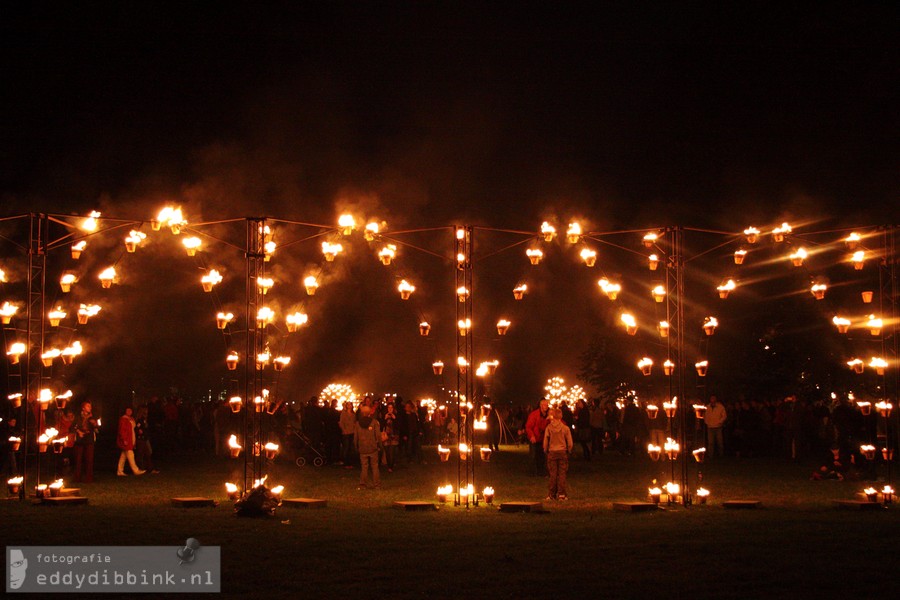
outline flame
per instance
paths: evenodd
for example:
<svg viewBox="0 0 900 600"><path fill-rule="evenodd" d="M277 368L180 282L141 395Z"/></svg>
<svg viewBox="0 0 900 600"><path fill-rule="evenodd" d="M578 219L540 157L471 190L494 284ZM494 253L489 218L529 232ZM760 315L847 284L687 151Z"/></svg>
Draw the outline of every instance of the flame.
<svg viewBox="0 0 900 600"><path fill-rule="evenodd" d="M573 222L568 225L567 236L574 237L580 237L582 234L582 228L578 222Z"/></svg>
<svg viewBox="0 0 900 600"><path fill-rule="evenodd" d="M860 250L855 252L851 255L851 262L862 264L866 259L866 252L864 251Z"/></svg>
<svg viewBox="0 0 900 600"><path fill-rule="evenodd" d="M495 493L494 488L490 486L486 486L483 491L483 495L486 496L491 495L492 497Z"/></svg>
<svg viewBox="0 0 900 600"><path fill-rule="evenodd" d="M228 444L229 448L232 448L239 449L243 447L238 443L236 435L232 434L229 438L228 440Z"/></svg>
<svg viewBox="0 0 900 600"><path fill-rule="evenodd" d="M229 404L235 405L243 403L242 402L242 398L239 396L234 396L229 399ZM234 437L236 436L231 436ZM236 437L235 440L236 442Z"/></svg>
<svg viewBox="0 0 900 600"><path fill-rule="evenodd" d="M676 483L672 482L668 482L663 486L667 494L671 496L675 496L679 495L680 491L680 485Z"/></svg>
<svg viewBox="0 0 900 600"><path fill-rule="evenodd" d="M269 352L265 351L257 354L256 359L257 363L264 365L269 363L271 356Z"/></svg>
<svg viewBox="0 0 900 600"><path fill-rule="evenodd" d="M858 243L862 239L859 233L855 232L851 232L843 241L847 243Z"/></svg>
<svg viewBox="0 0 900 600"><path fill-rule="evenodd" d="M794 261L803 261L808 257L808 253L805 248L799 247L794 253L790 253L789 258Z"/></svg>
<svg viewBox="0 0 900 600"><path fill-rule="evenodd" d="M351 231L355 228L356 224L355 219L352 214L341 214L338 220L339 227L345 230L349 229Z"/></svg>
<svg viewBox="0 0 900 600"><path fill-rule="evenodd" d="M285 367L289 365L291 361L291 357L287 356L277 356L274 360L274 362L279 364L281 367Z"/></svg>
<svg viewBox="0 0 900 600"><path fill-rule="evenodd" d="M881 329L883 326L883 320L874 316L876 315L869 315L869 319L866 325L871 329Z"/></svg>
<svg viewBox="0 0 900 600"><path fill-rule="evenodd" d="M308 323L308 314L301 312L296 312L286 316L286 322L291 325L298 326L304 325Z"/></svg>
<svg viewBox="0 0 900 600"><path fill-rule="evenodd" d="M274 286L274 278L261 277L257 279L257 285L260 289L264 291L264 293Z"/></svg>
<svg viewBox="0 0 900 600"><path fill-rule="evenodd" d="M466 318L468 319L458 321L458 328L462 331L467 331L471 329L472 325L471 319Z"/></svg>
<svg viewBox="0 0 900 600"><path fill-rule="evenodd" d="M393 260L396 254L396 245L392 244L388 244L379 251L378 256L383 262Z"/></svg>
<svg viewBox="0 0 900 600"><path fill-rule="evenodd" d="M52 320L61 320L67 318L67 313L63 308L58 306L57 308L53 310L48 313L48 318Z"/></svg>
<svg viewBox="0 0 900 600"><path fill-rule="evenodd" d="M469 296L470 294L469 290L464 286L460 286L456 291L457 296L462 300L463 300Z"/></svg>
<svg viewBox="0 0 900 600"><path fill-rule="evenodd" d="M215 269L211 269L207 274L201 277L201 284L218 285L223 279L222 275Z"/></svg>
<svg viewBox="0 0 900 600"><path fill-rule="evenodd" d="M654 232L650 232L643 236L643 242L647 244L651 244L655 243L658 239L658 234Z"/></svg>
<svg viewBox="0 0 900 600"><path fill-rule="evenodd" d="M278 451L279 449L279 445L273 442L267 442L264 446L265 451L266 450L273 451Z"/></svg>
<svg viewBox="0 0 900 600"><path fill-rule="evenodd" d="M656 254L650 254L648 257L648 262L653 263L655 262L659 262L659 256Z"/></svg>
<svg viewBox="0 0 900 600"><path fill-rule="evenodd" d="M647 445L647 449L648 453L652 454L654 453L658 453L662 450L660 446L651 443Z"/></svg>
<svg viewBox="0 0 900 600"><path fill-rule="evenodd" d="M709 362L707 361L709 360L704 360L695 363L695 367L699 368L703 368L708 367Z"/></svg>
<svg viewBox="0 0 900 600"><path fill-rule="evenodd" d="M671 360L667 359L664 363L664 367L667 368L674 368L675 364Z"/></svg>
<svg viewBox="0 0 900 600"><path fill-rule="evenodd" d="M635 320L634 316L628 313L623 313L620 318L621 322L626 325L626 327L632 328L637 326L636 320Z"/></svg>
<svg viewBox="0 0 900 600"><path fill-rule="evenodd" d="M500 328L508 328L511 326L511 322L505 318L501 318L497 323L497 327Z"/></svg>
<svg viewBox="0 0 900 600"><path fill-rule="evenodd" d="M381 225L377 222L369 222L365 227L365 232L374 239L374 236L380 233Z"/></svg>
<svg viewBox="0 0 900 600"><path fill-rule="evenodd" d="M433 368L441 368L441 370L444 366L444 363L441 361L439 360L432 363Z"/></svg>
<svg viewBox="0 0 900 600"><path fill-rule="evenodd" d="M233 494L237 492L238 488L236 484L228 482L225 483L226 492L229 494Z"/></svg>
<svg viewBox="0 0 900 600"><path fill-rule="evenodd" d="M850 368L854 368L858 365L860 365L864 364L863 361L858 358L854 358L846 363Z"/></svg>
<svg viewBox="0 0 900 600"><path fill-rule="evenodd" d="M661 285L657 285L651 290L651 294L656 298L660 298L665 296L667 292L666 291L665 287Z"/></svg>
<svg viewBox="0 0 900 600"><path fill-rule="evenodd" d="M677 407L677 396L670 401L664 401L663 403L663 407L664 411L668 411L675 410Z"/></svg>
<svg viewBox="0 0 900 600"><path fill-rule="evenodd" d="M445 496L453 494L453 486L448 484L444 486L439 486L437 489L437 495L441 496Z"/></svg>
<svg viewBox="0 0 900 600"><path fill-rule="evenodd" d="M304 280L304 285L307 289L311 289L316 290L319 286L316 276L309 275Z"/></svg>
<svg viewBox="0 0 900 600"><path fill-rule="evenodd" d="M202 241L197 237L190 237L182 240L182 243L186 250L191 251L195 251L201 247Z"/></svg>
<svg viewBox="0 0 900 600"><path fill-rule="evenodd" d="M416 287L409 283L407 280L403 279L398 286L398 291L402 294L406 293L410 294L415 291Z"/></svg>
<svg viewBox="0 0 900 600"><path fill-rule="evenodd" d="M276 242L270 240L264 243L264 255L270 256L274 254L277 247Z"/></svg>
<svg viewBox="0 0 900 600"><path fill-rule="evenodd" d="M96 316L101 310L101 308L99 305L87 304L89 305L81 304L78 313L80 315L90 317Z"/></svg>
<svg viewBox="0 0 900 600"><path fill-rule="evenodd" d="M18 311L19 307L5 300L0 308L0 317L6 318L10 318L14 316Z"/></svg>
<svg viewBox="0 0 900 600"><path fill-rule="evenodd" d="M662 490L658 487L651 487L653 488L648 488L649 495L654 496L660 496L662 492Z"/></svg>
<svg viewBox="0 0 900 600"><path fill-rule="evenodd" d="M587 263L591 262L594 259L596 259L597 253L594 249L585 248L580 251L580 257Z"/></svg>
<svg viewBox="0 0 900 600"><path fill-rule="evenodd" d="M556 228L550 224L545 220L541 225L540 231L545 237L550 236L551 238L556 235Z"/></svg>
<svg viewBox="0 0 900 600"><path fill-rule="evenodd" d="M273 323L275 318L275 314L273 310L267 306L263 306L258 309L256 318L257 322L262 323L269 324Z"/></svg>
<svg viewBox="0 0 900 600"><path fill-rule="evenodd" d="M11 485L21 485L21 484L24 480L25 479L21 476L16 476L18 477L14 477L7 480L7 483Z"/></svg>
<svg viewBox="0 0 900 600"><path fill-rule="evenodd" d="M717 319L713 316L709 316L704 319L704 328L714 328L718 327L719 323Z"/></svg>
<svg viewBox="0 0 900 600"><path fill-rule="evenodd" d="M773 229L772 233L776 235L784 235L792 233L792 228L787 222L783 222L780 226Z"/></svg>
<svg viewBox="0 0 900 600"><path fill-rule="evenodd" d="M887 495L893 495L894 493L894 489L889 485L885 485L882 489L882 494Z"/></svg>
<svg viewBox="0 0 900 600"><path fill-rule="evenodd" d="M65 286L66 285L70 285L74 284L77 280L77 276L71 273L65 273L60 279L60 284Z"/></svg>
<svg viewBox="0 0 900 600"><path fill-rule="evenodd" d="M174 233L180 233L180 228L187 224L187 222L183 216L182 209L179 207L166 206L157 214L156 221L161 224L171 228Z"/></svg>
<svg viewBox="0 0 900 600"><path fill-rule="evenodd" d="M231 322L234 318L234 314L230 312L226 313L222 312L218 312L215 319L223 321L227 323Z"/></svg>
<svg viewBox="0 0 900 600"><path fill-rule="evenodd" d="M535 259L540 260L543 256L543 251L539 249L534 249L530 248L526 250L526 256L530 259Z"/></svg>
<svg viewBox="0 0 900 600"><path fill-rule="evenodd" d="M61 350L53 348L41 354L41 359L49 359L51 360L60 357L61 353ZM42 395L44 391L50 391L48 390L42 390Z"/></svg>
<svg viewBox="0 0 900 600"><path fill-rule="evenodd" d="M522 283L524 284L520 284L513 288L513 293L516 294L523 294L527 292L528 288L527 284Z"/></svg>
<svg viewBox="0 0 900 600"><path fill-rule="evenodd" d="M869 364L871 368L883 369L888 366L888 362L882 358L878 357L872 357Z"/></svg>
<svg viewBox="0 0 900 600"><path fill-rule="evenodd" d="M276 496L280 496L283 494L284 490L284 486L282 485L279 485L275 486L270 490L272 494Z"/></svg>
<svg viewBox="0 0 900 600"><path fill-rule="evenodd" d="M105 269L99 274L98 278L102 281L107 281L114 282L117 277L117 273L115 267L112 266Z"/></svg>
<svg viewBox="0 0 900 600"><path fill-rule="evenodd" d="M87 240L83 240L77 243L76 243L71 246L71 250L77 252L83 252L85 249L87 245Z"/></svg>
<svg viewBox="0 0 900 600"><path fill-rule="evenodd" d="M702 497L704 498L709 497L710 493L707 489L701 487L697 489L696 493L698 497Z"/></svg>
<svg viewBox="0 0 900 600"><path fill-rule="evenodd" d="M253 486L252 486L254 489L264 485L267 479L268 479L268 475L264 475L262 478L254 480Z"/></svg>
<svg viewBox="0 0 900 600"><path fill-rule="evenodd" d="M458 357L457 363L459 367L467 367L469 363L465 357Z"/></svg>
<svg viewBox="0 0 900 600"><path fill-rule="evenodd" d="M754 235L758 235L761 231L757 228L752 226L744 230L743 233L748 236Z"/></svg>
<svg viewBox="0 0 900 600"><path fill-rule="evenodd" d="M729 279L717 287L717 291L729 291L727 292L733 291L736 287L736 283L733 279Z"/></svg>
<svg viewBox="0 0 900 600"><path fill-rule="evenodd" d="M140 231L135 230L131 230L128 235L125 239L126 244L131 244L138 245L146 239L147 235Z"/></svg>
<svg viewBox="0 0 900 600"><path fill-rule="evenodd" d="M332 259L343 251L342 245L338 243L322 242L322 252L326 259Z"/></svg>
<svg viewBox="0 0 900 600"><path fill-rule="evenodd" d="M97 230L98 224L97 220L101 215L101 213L97 211L91 211L88 217L81 222L80 227L83 231L89 232L93 232Z"/></svg>
<svg viewBox="0 0 900 600"><path fill-rule="evenodd" d="M16 342L12 344L7 352L7 356L20 356L26 352L26 345L21 342Z"/></svg>
<svg viewBox="0 0 900 600"><path fill-rule="evenodd" d="M62 488L64 484L63 479L58 479L48 485L49 488L54 489L60 489Z"/></svg>
<svg viewBox="0 0 900 600"><path fill-rule="evenodd" d="M66 356L77 356L83 354L83 347L81 343L76 340L69 346L65 348L61 351L61 355Z"/></svg>
<svg viewBox="0 0 900 600"><path fill-rule="evenodd" d="M340 383L331 383L322 390L319 395L319 403L325 406L329 406L333 400L336 405L336 410L342 410L345 403L349 403L355 410L359 403L359 396L356 394L351 385Z"/></svg>
<svg viewBox="0 0 900 600"><path fill-rule="evenodd" d="M645 367L649 367L653 365L653 360L648 357L644 357L638 361L637 365L639 369L643 369Z"/></svg>

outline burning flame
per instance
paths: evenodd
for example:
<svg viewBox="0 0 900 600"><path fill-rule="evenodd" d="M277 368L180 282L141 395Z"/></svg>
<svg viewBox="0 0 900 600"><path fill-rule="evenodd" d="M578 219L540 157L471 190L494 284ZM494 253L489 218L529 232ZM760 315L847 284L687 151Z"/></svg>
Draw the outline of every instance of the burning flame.
<svg viewBox="0 0 900 600"><path fill-rule="evenodd" d="M888 362L882 358L878 357L872 357L869 364L870 368L883 369L888 366Z"/></svg>
<svg viewBox="0 0 900 600"><path fill-rule="evenodd" d="M644 244L650 246L657 242L658 238L658 234L654 232L650 232L643 236L643 240Z"/></svg>
<svg viewBox="0 0 900 600"><path fill-rule="evenodd" d="M556 228L550 224L546 221L544 221L541 226L540 230L546 241L551 241L556 235Z"/></svg>
<svg viewBox="0 0 900 600"><path fill-rule="evenodd" d="M407 280L403 279L398 286L398 291L403 295L409 295L415 291L416 287L409 283Z"/></svg>
<svg viewBox="0 0 900 600"><path fill-rule="evenodd" d="M352 388L349 384L335 383L331 383L322 390L319 396L320 405L329 406L334 400L336 410L342 410L345 403L349 403L355 410L359 403L359 398Z"/></svg>
<svg viewBox="0 0 900 600"><path fill-rule="evenodd" d="M709 497L710 493L706 488L700 487L701 488L697 489L696 493L698 497L705 498Z"/></svg>
<svg viewBox="0 0 900 600"><path fill-rule="evenodd" d="M638 327L634 316L628 313L623 313L620 318L621 321L626 327L631 328Z"/></svg>
<svg viewBox="0 0 900 600"><path fill-rule="evenodd" d="M379 251L378 256L382 261L386 265L390 263L395 257L396 253L396 246L393 244L388 244Z"/></svg>
<svg viewBox="0 0 900 600"><path fill-rule="evenodd" d="M86 239L72 245L71 248L72 251L78 253L82 252L86 249L87 243Z"/></svg>
<svg viewBox="0 0 900 600"><path fill-rule="evenodd" d="M87 218L86 218L81 222L80 226L83 231L90 232L95 232L98 226L98 222L97 220L101 215L101 213L97 211L92 211Z"/></svg>
<svg viewBox="0 0 900 600"><path fill-rule="evenodd" d="M672 482L668 482L663 486L669 496L676 496L680 494L680 485L676 483Z"/></svg>
<svg viewBox="0 0 900 600"><path fill-rule="evenodd" d="M594 250L589 248L585 248L581 250L580 255L581 259L589 266L592 266L597 256L597 252Z"/></svg>
<svg viewBox="0 0 900 600"><path fill-rule="evenodd" d="M98 277L102 282L115 282L117 277L117 273L115 267L108 267L101 272Z"/></svg>
<svg viewBox="0 0 900 600"><path fill-rule="evenodd" d="M718 292L726 291L728 292L733 291L736 287L736 282L732 279L728 279L727 281L717 287Z"/></svg>
<svg viewBox="0 0 900 600"><path fill-rule="evenodd" d="M471 329L472 325L471 319L467 319L458 321L458 327L463 334L467 331Z"/></svg>
<svg viewBox="0 0 900 600"><path fill-rule="evenodd" d="M850 261L854 263L861 264L866 260L866 252L861 250L852 253Z"/></svg>
<svg viewBox="0 0 900 600"><path fill-rule="evenodd" d="M229 438L228 440L228 444L229 448L241 449L243 447L238 443L236 435L232 434Z"/></svg>
<svg viewBox="0 0 900 600"><path fill-rule="evenodd" d="M578 222L573 222L568 225L567 234L570 242L574 243L578 241L582 234L582 228Z"/></svg>
<svg viewBox="0 0 900 600"><path fill-rule="evenodd" d="M338 243L322 242L322 252L326 259L326 260L331 261L339 254L343 251L342 245Z"/></svg>
<svg viewBox="0 0 900 600"><path fill-rule="evenodd" d="M665 287L661 285L656 285L651 291L652 296L656 299L661 299L665 297L666 291Z"/></svg>
<svg viewBox="0 0 900 600"><path fill-rule="evenodd" d="M201 277L201 283L214 286L220 283L223 279L220 273L215 269L211 269L207 274Z"/></svg>
<svg viewBox="0 0 900 600"><path fill-rule="evenodd" d="M352 232L356 225L353 215L349 214L343 214L338 218L338 223L339 227L343 230L344 235L348 235Z"/></svg>
<svg viewBox="0 0 900 600"><path fill-rule="evenodd" d="M537 261L538 263L542 259L543 255L543 250L530 248L526 250L526 256L533 262Z"/></svg>
<svg viewBox="0 0 900 600"><path fill-rule="evenodd" d="M855 368L859 365L864 365L863 361L858 358L854 358L846 363L850 368Z"/></svg>
<svg viewBox="0 0 900 600"><path fill-rule="evenodd" d="M643 357L643 358L639 360L637 364L638 368L643 370L646 367L651 367L653 364L653 360L648 357Z"/></svg>
<svg viewBox="0 0 900 600"><path fill-rule="evenodd" d="M261 277L257 279L257 286L261 290L263 294L267 293L269 289L271 289L274 285L274 278Z"/></svg>
<svg viewBox="0 0 900 600"><path fill-rule="evenodd" d="M171 228L173 233L178 234L183 226L187 224L180 207L165 206L158 214L156 218L157 223Z"/></svg>
<svg viewBox="0 0 900 600"><path fill-rule="evenodd" d="M773 229L772 233L776 235L786 235L792 233L792 228L787 222L783 222L780 226Z"/></svg>
<svg viewBox="0 0 900 600"><path fill-rule="evenodd" d="M790 254L789 257L791 260L797 262L797 261L801 262L808 257L808 253L805 248L800 247L795 252Z"/></svg>
<svg viewBox="0 0 900 600"><path fill-rule="evenodd" d="M839 327L848 327L852 324L850 320L839 316L835 316L832 320L834 324Z"/></svg>
<svg viewBox="0 0 900 600"><path fill-rule="evenodd" d="M263 306L258 309L256 318L257 322L267 324L273 323L275 318L275 314L273 310L267 306Z"/></svg>
<svg viewBox="0 0 900 600"><path fill-rule="evenodd" d="M883 326L883 320L874 316L876 315L869 315L869 319L866 325L871 329L881 329Z"/></svg>
<svg viewBox="0 0 900 600"><path fill-rule="evenodd" d="M12 318L18 311L19 307L6 301L0 307L0 317L7 319Z"/></svg>
<svg viewBox="0 0 900 600"><path fill-rule="evenodd" d="M26 352L26 345L21 342L14 342L9 348L6 354L9 356L20 356Z"/></svg>
<svg viewBox="0 0 900 600"><path fill-rule="evenodd" d="M41 354L41 360L52 360L61 356L61 352L59 349L51 348L51 349Z"/></svg>
<svg viewBox="0 0 900 600"><path fill-rule="evenodd" d="M183 245L188 252L189 255L193 255L202 245L202 241L197 237L188 237L190 238L185 238L182 242Z"/></svg>
<svg viewBox="0 0 900 600"><path fill-rule="evenodd" d="M69 356L73 357L81 355L83 352L83 348L81 343L76 340L69 346L65 348L61 351L61 356Z"/></svg>
<svg viewBox="0 0 900 600"><path fill-rule="evenodd" d="M453 489L452 485L448 485L442 486L437 487L437 495L442 496L448 496L453 493Z"/></svg>
<svg viewBox="0 0 900 600"><path fill-rule="evenodd" d="M229 494L233 494L237 493L238 489L237 485L233 483L227 482L225 484L226 492Z"/></svg>
<svg viewBox="0 0 900 600"><path fill-rule="evenodd" d="M365 227L365 233L367 237L370 241L375 239L373 238L380 233L380 224L377 222L369 222Z"/></svg>
<svg viewBox="0 0 900 600"><path fill-rule="evenodd" d="M77 281L77 276L71 273L66 273L60 278L60 282L61 286L70 286Z"/></svg>
<svg viewBox="0 0 900 600"><path fill-rule="evenodd" d="M458 297L461 302L468 298L470 294L469 290L465 286L461 286L455 291Z"/></svg>
<svg viewBox="0 0 900 600"><path fill-rule="evenodd" d="M296 312L286 316L286 322L289 326L292 325L298 327L304 325L308 323L308 315L304 313L300 312Z"/></svg>
<svg viewBox="0 0 900 600"><path fill-rule="evenodd" d="M307 293L310 295L314 294L319 285L315 276L309 275L304 280L304 285L307 290Z"/></svg>
<svg viewBox="0 0 900 600"><path fill-rule="evenodd" d="M279 356L274 359L274 362L279 364L282 368L287 366L289 365L291 361L291 357L287 356Z"/></svg>
<svg viewBox="0 0 900 600"><path fill-rule="evenodd" d="M704 319L704 328L714 328L718 327L719 323L717 319L713 316L709 316Z"/></svg>
<svg viewBox="0 0 900 600"><path fill-rule="evenodd" d="M57 308L53 310L48 313L48 318L52 321L56 321L64 319L68 316L65 310L58 306Z"/></svg>

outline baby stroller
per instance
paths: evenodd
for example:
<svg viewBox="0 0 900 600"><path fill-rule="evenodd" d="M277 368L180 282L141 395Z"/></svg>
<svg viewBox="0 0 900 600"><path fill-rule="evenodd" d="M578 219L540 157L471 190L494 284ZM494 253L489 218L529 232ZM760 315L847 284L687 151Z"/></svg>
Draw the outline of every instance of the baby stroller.
<svg viewBox="0 0 900 600"><path fill-rule="evenodd" d="M313 466L320 467L325 464L325 456L321 448L317 448L310 438L301 431L290 427L289 432L292 447L296 455L295 464L299 467L305 466L308 462L312 462Z"/></svg>

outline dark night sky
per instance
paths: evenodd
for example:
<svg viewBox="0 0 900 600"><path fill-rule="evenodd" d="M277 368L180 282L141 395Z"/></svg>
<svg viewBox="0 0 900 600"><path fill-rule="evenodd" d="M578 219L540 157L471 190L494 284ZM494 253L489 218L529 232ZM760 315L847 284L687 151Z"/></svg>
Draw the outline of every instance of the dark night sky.
<svg viewBox="0 0 900 600"><path fill-rule="evenodd" d="M829 225L896 223L900 44L896 8L885 2L847 4L752 3L737 11L729 5L625 3L575 4L548 3L537 9L445 3L256 3L237 8L187 2L168 5L153 3L36 5L5 12L0 25L3 83L0 92L0 190L5 214L29 210L82 212L99 207L107 214L148 218L167 197L184 203L192 220L259 214L332 224L340 202L366 206L396 228L447 225L459 222L533 230L547 216L584 218L596 230L677 224L739 230L751 222L766 226L786 218ZM297 362L312 368L292 376L300 396L339 375L354 378L360 387L392 387L417 395L429 388L419 375L434 355L453 356L420 344L408 306L399 306L390 280L371 265L342 266L339 287L316 308L320 328L303 343ZM512 395L533 395L537 383L558 372L572 374L591 327L567 326L560 315L593 323L595 284L560 257L555 277L540 275L558 294L535 301L531 311L514 307L523 326L498 358L519 363L497 382ZM147 288L129 285L144 300L135 311L162 315L166 324L134 337L176 350L176 358L155 364L156 372L185 388L201 388L218 374L219 337L186 331L212 309L187 282L193 267L184 262L148 288L171 287L152 303ZM509 291L525 270L519 257L498 260L483 277L487 318L511 310ZM407 264L409 273L428 282L423 287L452 289L451 275L418 257ZM432 321L450 323L452 306L433 290L419 304ZM215 360L199 360L194 376L176 374L184 359L213 347ZM130 383L150 389L162 383L142 372ZM105 336L130 318L123 309ZM421 240L447 252L448 239ZM380 376L359 375L368 368L387 373Z"/></svg>

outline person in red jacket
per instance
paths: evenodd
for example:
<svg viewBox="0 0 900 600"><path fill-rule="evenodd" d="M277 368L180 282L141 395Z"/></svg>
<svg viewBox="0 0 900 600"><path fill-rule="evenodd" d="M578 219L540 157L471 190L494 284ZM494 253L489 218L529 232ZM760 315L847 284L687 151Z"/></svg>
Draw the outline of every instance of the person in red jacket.
<svg viewBox="0 0 900 600"><path fill-rule="evenodd" d="M139 469L135 462L134 449L136 441L135 430L135 421L132 415L132 407L127 407L124 414L119 418L117 437L117 446L121 449L117 470L117 476L126 476L124 470L126 459L134 475L142 475L146 471Z"/></svg>
<svg viewBox="0 0 900 600"><path fill-rule="evenodd" d="M528 416L525 427L527 436L529 440L534 461L534 475L542 475L546 474L546 460L543 446L544 434L549 422L548 414L549 408L549 401L543 397L539 404L539 408L535 410Z"/></svg>

